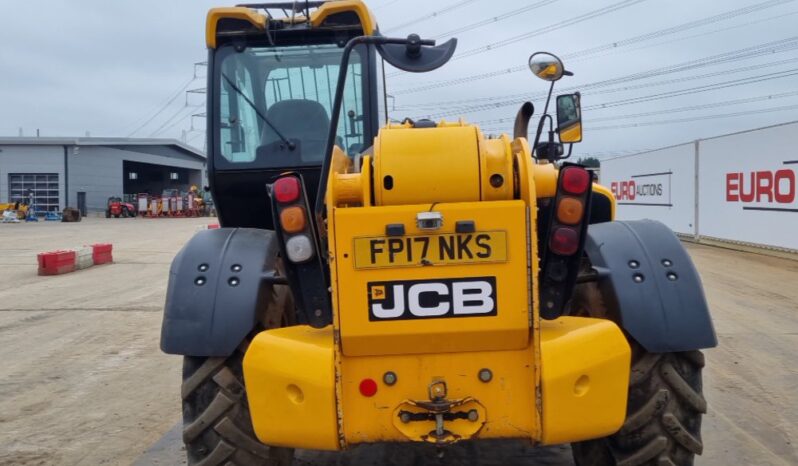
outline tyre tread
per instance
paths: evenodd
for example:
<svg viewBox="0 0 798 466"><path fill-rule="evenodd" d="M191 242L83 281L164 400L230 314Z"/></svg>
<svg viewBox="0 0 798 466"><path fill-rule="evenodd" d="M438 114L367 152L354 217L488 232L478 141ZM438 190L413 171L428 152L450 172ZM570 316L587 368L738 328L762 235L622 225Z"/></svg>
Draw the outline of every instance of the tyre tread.
<svg viewBox="0 0 798 466"><path fill-rule="evenodd" d="M183 439L186 444L194 441L199 436L208 428L213 425L221 417L235 404L235 401L222 392L219 392L209 406L191 423L183 428Z"/></svg>
<svg viewBox="0 0 798 466"><path fill-rule="evenodd" d="M223 441L220 441L216 446L212 452L204 459L196 464L196 466L216 466L221 464L225 461L235 452L235 448Z"/></svg>
<svg viewBox="0 0 798 466"><path fill-rule="evenodd" d="M707 404L702 395L693 389L683 377L676 370L670 362L667 362L661 366L660 371L663 378L673 390L678 395L696 411L702 414L706 413L707 408Z"/></svg>
<svg viewBox="0 0 798 466"><path fill-rule="evenodd" d="M205 361L191 376L184 380L181 386L181 398L184 400L209 378L213 376L216 372L225 362L225 358L207 358Z"/></svg>
<svg viewBox="0 0 798 466"><path fill-rule="evenodd" d="M705 364L704 355L699 351L667 353L650 353L630 338L633 362L631 367L626 421L618 432L608 437L576 443L572 448L575 463L580 466L622 465L627 466L689 466L693 464L694 456L702 454L703 446L700 433L701 417L707 410L707 403L702 394L701 371ZM596 284L589 283L578 286L574 299L574 315L602 318L611 318Z"/></svg>

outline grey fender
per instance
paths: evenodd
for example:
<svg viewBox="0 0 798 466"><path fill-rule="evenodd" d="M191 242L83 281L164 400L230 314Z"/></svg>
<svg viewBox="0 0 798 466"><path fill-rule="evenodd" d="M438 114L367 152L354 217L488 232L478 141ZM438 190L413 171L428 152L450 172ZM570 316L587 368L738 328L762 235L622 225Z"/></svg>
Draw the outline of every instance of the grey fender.
<svg viewBox="0 0 798 466"><path fill-rule="evenodd" d="M650 220L616 221L589 225L585 246L585 251L598 274L598 285L608 309L616 311L621 327L649 352L678 352L713 347L718 345L699 275L684 247L672 231L662 223Z"/></svg>
<svg viewBox="0 0 798 466"><path fill-rule="evenodd" d="M183 247L173 260L170 270L161 336L161 350L167 353L194 356L222 357L230 355L242 341L255 327L260 310L266 309L269 298L269 288L275 283L284 283L284 279L276 276L275 263L279 248L274 232L266 230L242 228L223 228L200 231Z"/></svg>

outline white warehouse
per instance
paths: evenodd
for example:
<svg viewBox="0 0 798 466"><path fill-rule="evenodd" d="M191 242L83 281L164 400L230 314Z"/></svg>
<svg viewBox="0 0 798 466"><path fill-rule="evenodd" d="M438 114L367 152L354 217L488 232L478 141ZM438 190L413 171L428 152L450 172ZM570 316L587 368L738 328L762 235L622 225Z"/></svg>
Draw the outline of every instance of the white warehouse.
<svg viewBox="0 0 798 466"><path fill-rule="evenodd" d="M146 193L159 196L166 189L188 190L191 185L204 186L206 178L206 161L203 153L174 139L18 137L0 137L0 203L17 201L33 196L36 212L60 211L66 207L77 207L84 213L105 210L109 197Z"/></svg>

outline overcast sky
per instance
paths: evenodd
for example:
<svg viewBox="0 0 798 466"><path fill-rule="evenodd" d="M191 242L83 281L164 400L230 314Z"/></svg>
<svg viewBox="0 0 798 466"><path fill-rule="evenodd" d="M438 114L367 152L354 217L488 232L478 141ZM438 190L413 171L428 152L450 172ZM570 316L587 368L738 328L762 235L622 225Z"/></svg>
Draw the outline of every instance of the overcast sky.
<svg viewBox="0 0 798 466"><path fill-rule="evenodd" d="M381 29L389 36L418 32L424 37L434 37L471 26L454 34L460 40L455 58L440 70L424 75L388 75L389 93L396 95L392 118L432 116L453 119L459 114L493 132L510 130L515 112L525 97L532 97L539 115L547 85L524 68L531 53L542 49L562 56L567 68L576 74L557 83L554 89L583 89L584 140L573 152L603 157L678 143L798 119L798 1L794 0L435 0L377 0L370 2ZM34 2L0 2L0 136L35 135L37 127L43 136L126 136L138 129L134 136L181 137L186 130L189 143L202 148L204 119L189 115L203 111L204 95L177 91L204 87L204 69L193 82L195 63L205 61L204 24L207 8L228 5L216 1L95 0L42 0ZM707 59L745 49L752 50L714 64ZM660 69L657 76L632 80L628 76ZM144 127L138 128L176 94L178 96ZM493 72L497 75L481 80L472 77ZM667 68L686 63L677 73ZM783 42L758 49L751 48L778 41ZM430 88L414 93L418 86Z"/></svg>

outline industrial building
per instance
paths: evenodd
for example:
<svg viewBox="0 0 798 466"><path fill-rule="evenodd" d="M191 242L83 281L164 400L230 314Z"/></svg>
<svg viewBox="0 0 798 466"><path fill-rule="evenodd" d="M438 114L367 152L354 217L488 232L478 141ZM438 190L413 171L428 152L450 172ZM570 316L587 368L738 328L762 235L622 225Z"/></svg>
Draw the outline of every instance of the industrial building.
<svg viewBox="0 0 798 466"><path fill-rule="evenodd" d="M174 139L103 138L96 137L74 138L40 137L0 137L0 203L33 198L36 212L60 211L66 207L77 207L84 213L105 210L108 197L142 194L160 195L165 190L187 191L191 185L202 186L206 184L206 160L203 153Z"/></svg>

